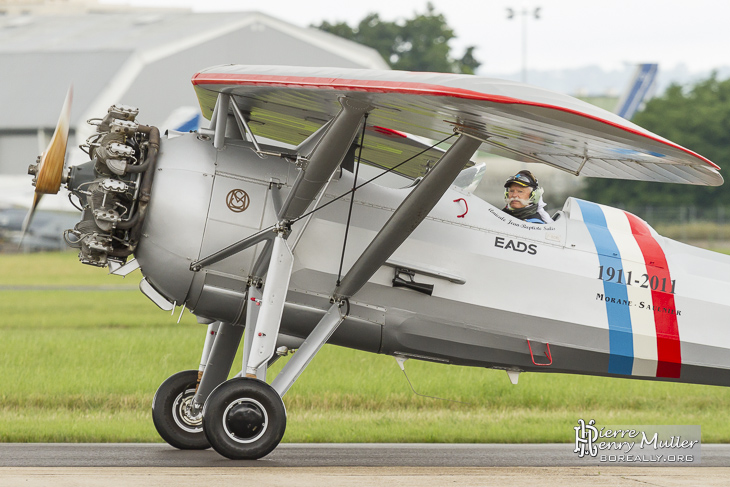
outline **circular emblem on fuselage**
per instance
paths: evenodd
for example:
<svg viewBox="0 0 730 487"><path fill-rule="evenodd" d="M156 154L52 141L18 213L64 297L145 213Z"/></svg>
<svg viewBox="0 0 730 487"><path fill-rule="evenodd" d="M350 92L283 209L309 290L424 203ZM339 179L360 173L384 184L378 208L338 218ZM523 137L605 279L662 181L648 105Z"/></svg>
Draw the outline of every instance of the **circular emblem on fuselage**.
<svg viewBox="0 0 730 487"><path fill-rule="evenodd" d="M230 210L237 213L245 211L249 207L250 201L249 195L243 190L239 189L234 189L229 192L226 197L226 204Z"/></svg>

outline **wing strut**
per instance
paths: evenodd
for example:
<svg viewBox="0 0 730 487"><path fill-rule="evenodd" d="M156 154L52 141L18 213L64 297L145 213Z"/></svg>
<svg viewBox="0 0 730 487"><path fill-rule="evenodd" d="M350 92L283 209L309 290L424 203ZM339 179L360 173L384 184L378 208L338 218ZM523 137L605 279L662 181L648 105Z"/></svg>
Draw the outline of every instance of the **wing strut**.
<svg viewBox="0 0 730 487"><path fill-rule="evenodd" d="M219 150L223 149L225 142L225 135L227 126L228 114L228 110L230 102L230 95L225 93L220 93L214 110L215 112L214 125L215 132L214 135L214 147Z"/></svg>
<svg viewBox="0 0 730 487"><path fill-rule="evenodd" d="M482 143L470 137L461 136L444 155L436 166L430 171L404 200L335 289L333 297L333 304L298 350L272 382L272 387L282 396L286 393L313 358L346 317L349 310L349 298L362 288L365 284L417 227L434 207ZM345 314L340 310L346 305Z"/></svg>
<svg viewBox="0 0 730 487"><path fill-rule="evenodd" d="M314 149L307 165L299 174L290 193L284 203L279 216L280 220L292 220L300 216L304 213L316 196L328 181L331 175L340 164L347 153L357 133L358 128L364 116L372 107L367 103L345 97L341 97L339 101L342 107Z"/></svg>
<svg viewBox="0 0 730 487"><path fill-rule="evenodd" d="M270 257L263 253L256 265L255 272L260 273L264 264L268 261L265 284L259 302L247 302L247 306L260 306L256 313L247 313L247 317L254 317L251 322L247 322L247 336L252 339L247 347L244 368L247 377L263 377L266 369L261 370L273 356L294 260L291 250L287 242L291 221L303 215L316 196L328 182L332 174L341 163L354 139L365 115L372 107L367 103L345 97L339 99L342 108L329 125L327 130L312 151L308 164L302 168L292 189L278 214L279 222L276 226L276 237L265 246L264 252L271 252ZM250 245L255 239L251 236L247 244L240 243L233 246L235 250L244 245ZM220 257L215 254L197 263L205 263ZM231 251L230 247L218 253L224 255ZM266 239L262 237L257 243Z"/></svg>

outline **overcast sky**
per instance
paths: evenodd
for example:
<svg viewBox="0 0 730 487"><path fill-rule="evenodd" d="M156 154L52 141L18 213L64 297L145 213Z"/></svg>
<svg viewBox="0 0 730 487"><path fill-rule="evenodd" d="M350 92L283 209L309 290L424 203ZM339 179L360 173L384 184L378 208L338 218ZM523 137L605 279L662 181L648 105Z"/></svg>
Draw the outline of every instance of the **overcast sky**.
<svg viewBox="0 0 730 487"><path fill-rule="evenodd" d="M626 63L657 62L666 70L683 63L692 71L702 71L730 64L730 2L723 0L551 0L534 1L514 0L495 1L483 0L431 0L437 11L443 13L458 37L452 44L455 54L460 55L468 44L477 46L476 56L483 64L483 71L491 74L517 72L522 67L522 17L507 20L507 7L532 13L536 7L540 7L540 18L527 17L527 64L529 69L559 69L598 65L606 69L620 68ZM214 11L257 10L300 26L327 21L346 21L352 26L370 12L377 12L382 19L391 21L425 11L427 0L370 0L359 2L336 0L272 0L268 1L228 0L99 0L105 3L119 3L187 7L199 12Z"/></svg>

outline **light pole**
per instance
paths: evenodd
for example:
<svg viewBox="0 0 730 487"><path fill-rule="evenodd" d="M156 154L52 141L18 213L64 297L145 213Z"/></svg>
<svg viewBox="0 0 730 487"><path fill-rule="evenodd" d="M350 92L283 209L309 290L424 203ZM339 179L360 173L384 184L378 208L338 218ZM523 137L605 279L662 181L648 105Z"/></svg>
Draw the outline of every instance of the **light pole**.
<svg viewBox="0 0 730 487"><path fill-rule="evenodd" d="M524 84L527 80L527 26L527 19L529 14L532 14L536 20L540 18L540 13L541 7L535 7L531 13L528 9L524 8L519 12L511 8L507 8L507 18L511 20L520 14L522 18L522 73L521 80Z"/></svg>

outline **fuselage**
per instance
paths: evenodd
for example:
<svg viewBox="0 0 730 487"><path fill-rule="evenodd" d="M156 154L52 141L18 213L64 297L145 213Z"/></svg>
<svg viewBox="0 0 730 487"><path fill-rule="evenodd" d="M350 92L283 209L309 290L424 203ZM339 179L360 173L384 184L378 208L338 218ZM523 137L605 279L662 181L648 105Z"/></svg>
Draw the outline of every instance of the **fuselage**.
<svg viewBox="0 0 730 487"><path fill-rule="evenodd" d="M351 299L348 317L328 342L367 351L461 365L642 378L730 386L730 327L726 327L730 286L730 257L699 249L661 237L643 221L620 210L570 198L552 223L543 225L521 222L473 195L453 187L399 249ZM246 142L230 139L223 150L215 150L209 140L192 133L162 140L149 208L135 255L147 280L167 301L185 305L202 320L244 323L248 278L263 243L193 273L190 264L275 223L277 202L285 199L299 171L294 164L275 157L260 159ZM412 188L393 189L373 183L356 190L342 268L340 264L351 197L347 196L294 223L288 240L295 258L281 329L282 341L296 343L307 336L327 309L339 275L346 273ZM353 185L353 173L341 170L325 191L320 206L349 191ZM398 270L408 269L418 284L434 285L432 295L392 284Z"/></svg>

